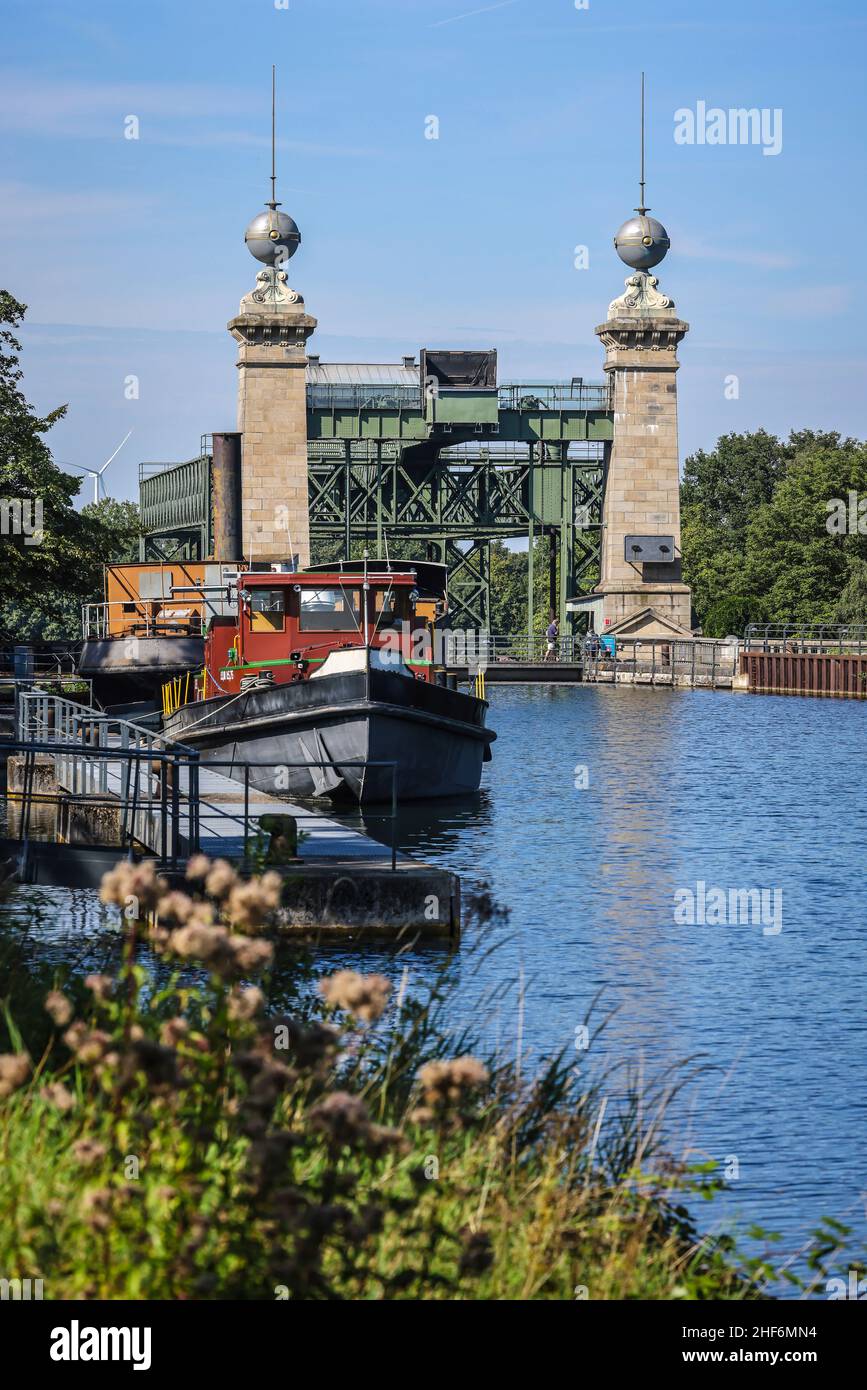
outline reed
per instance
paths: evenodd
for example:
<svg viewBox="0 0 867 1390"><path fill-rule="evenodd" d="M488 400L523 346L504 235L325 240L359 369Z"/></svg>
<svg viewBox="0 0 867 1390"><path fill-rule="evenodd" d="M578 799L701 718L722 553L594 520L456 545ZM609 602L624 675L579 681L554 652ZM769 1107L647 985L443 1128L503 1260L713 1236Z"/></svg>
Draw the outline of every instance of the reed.
<svg viewBox="0 0 867 1390"><path fill-rule="evenodd" d="M45 994L43 1020L24 1038L6 1007L11 1051L0 1059L0 1275L44 1280L45 1298L172 1299L747 1299L761 1297L771 1270L761 1261L742 1261L729 1238L702 1239L688 1209L719 1186L707 1169L683 1167L666 1155L661 1136L676 1081L629 1087L624 1101L606 1104L598 1085L588 1084L578 1096L566 1060L556 1057L529 1079L497 1058L481 1058L466 1037L446 1042L442 1023L449 992L448 969L422 998L401 988L396 1000L385 977L340 970L311 988L301 966L290 1013L268 1008L275 953L266 932L280 883L271 873L242 884L228 865L193 862L188 892L171 892L148 866L121 865L104 881L102 897L122 909L123 953L119 969ZM140 959L146 946L159 959L156 971Z"/></svg>

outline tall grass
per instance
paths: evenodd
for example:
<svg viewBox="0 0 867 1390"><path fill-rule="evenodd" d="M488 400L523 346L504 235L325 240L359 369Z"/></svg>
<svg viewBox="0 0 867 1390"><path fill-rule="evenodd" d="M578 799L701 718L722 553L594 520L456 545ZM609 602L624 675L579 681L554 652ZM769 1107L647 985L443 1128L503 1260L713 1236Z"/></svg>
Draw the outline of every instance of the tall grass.
<svg viewBox="0 0 867 1390"><path fill-rule="evenodd" d="M266 988L274 950L263 934L282 887L273 873L242 885L226 865L192 864L189 893L171 893L147 866L121 865L104 882L103 898L121 907L125 945L118 971L46 993L44 1019L26 1038L6 1008L11 1051L0 1060L0 1277L42 1279L46 1298L173 1299L743 1299L760 1297L768 1269L739 1259L729 1238L701 1239L688 1209L718 1187L708 1171L686 1169L666 1156L660 1137L675 1082L632 1089L621 1104L606 1104L599 1087L589 1083L578 1096L564 1058L555 1058L529 1082L500 1061L472 1056L467 1038L447 1045L441 1024L449 986L392 1000L388 979L341 970L314 989L298 988L291 1013L269 1013ZM157 975L138 960L144 942L161 958Z"/></svg>

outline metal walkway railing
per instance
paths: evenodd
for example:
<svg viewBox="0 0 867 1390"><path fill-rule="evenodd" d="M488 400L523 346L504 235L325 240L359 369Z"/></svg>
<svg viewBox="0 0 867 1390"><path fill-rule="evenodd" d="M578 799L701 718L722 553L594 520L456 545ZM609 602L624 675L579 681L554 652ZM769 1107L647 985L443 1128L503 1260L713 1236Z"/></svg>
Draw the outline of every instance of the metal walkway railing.
<svg viewBox="0 0 867 1390"><path fill-rule="evenodd" d="M638 684L713 686L731 681L738 669L738 642L710 639L626 638L617 637L613 653L605 643L585 643L584 680L591 682L617 681L626 678Z"/></svg>
<svg viewBox="0 0 867 1390"><path fill-rule="evenodd" d="M842 653L860 655L867 652L867 625L859 624L791 623L751 624L747 626L744 641L745 650L771 652L779 650L794 653L819 653L833 649Z"/></svg>
<svg viewBox="0 0 867 1390"><path fill-rule="evenodd" d="M9 794L19 810L20 840L26 844L31 834L34 806L55 802L66 826L78 815L103 810L116 812L114 845L131 857L138 852L154 853L165 866L173 868L201 847L222 855L241 848L246 862L258 817L265 809L323 825L322 814L251 786L251 769L274 766L272 761L219 760L200 765L198 752L131 723L38 691L28 691L20 695L17 736L10 740L0 739L0 746L6 753L24 755L19 786ZM390 810L366 811L366 817L390 821L389 849L393 871L397 866L398 763L391 761L336 761L319 759L282 765L286 768L327 769L339 773L347 767L388 769L390 773ZM39 757L50 759L58 792L46 793L39 785L37 761ZM218 783L216 792L209 788L202 794L202 777ZM238 797L227 796L227 791L236 788ZM227 769L232 777L220 775L219 769Z"/></svg>
<svg viewBox="0 0 867 1390"><path fill-rule="evenodd" d="M443 630L442 635L442 664L447 667L485 668L499 662L539 664L549 660L570 664L580 664L582 660L582 636L565 634L555 639L553 653L548 654L548 638L543 634L494 634L481 630Z"/></svg>

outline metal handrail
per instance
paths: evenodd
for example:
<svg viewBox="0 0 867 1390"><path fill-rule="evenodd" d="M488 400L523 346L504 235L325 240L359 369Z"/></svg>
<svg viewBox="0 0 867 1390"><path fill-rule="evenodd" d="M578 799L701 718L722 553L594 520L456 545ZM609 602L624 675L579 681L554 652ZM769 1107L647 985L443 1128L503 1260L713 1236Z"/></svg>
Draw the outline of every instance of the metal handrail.
<svg viewBox="0 0 867 1390"><path fill-rule="evenodd" d="M0 738L0 746L6 755L18 752L25 753L25 776L22 794L22 841L29 839L30 810L35 798L33 790L34 760L37 753L53 757L59 790L58 797L43 792L38 795L39 802L55 799L70 806L79 803L94 807L111 807L120 809L119 849L133 858L136 843L152 850L159 837L162 863L177 867L181 858L184 839L189 853L198 849L198 753L194 750L156 752L138 747L118 747L102 742L88 746L75 742L61 743L51 738L12 739ZM197 789L187 797L187 837L181 835L180 770L184 765L189 769L190 785ZM110 788L110 764L121 764L119 793ZM160 805L159 836L153 829L155 808ZM92 723L112 721L96 717Z"/></svg>
<svg viewBox="0 0 867 1390"><path fill-rule="evenodd" d="M152 818L159 799L163 856L176 864L180 851L180 773L183 766L189 766L192 785L197 785L198 752L130 722L43 692L30 690L19 694L16 724L17 742L27 751L44 751L53 756L56 780L73 797L106 797L110 791L110 763L119 765L118 799L121 809L121 846L128 842L131 855L135 839L145 844L145 834L152 835ZM188 841L198 841L197 807L188 808ZM172 855L167 855L169 829Z"/></svg>
<svg viewBox="0 0 867 1390"><path fill-rule="evenodd" d="M21 696L16 739L0 739L5 753L24 752L26 756L22 817L25 843L29 835L30 812L33 802L33 759L38 752L53 757L56 780L64 790L64 802L86 801L91 806L121 806L120 848L132 857L136 843L155 851L158 839L161 862L177 867L185 845L188 854L199 850L201 823L200 764L198 751L130 723L40 692L27 692ZM398 763L394 760L318 760L282 764L289 768L387 768L390 773L390 812L365 810L367 817L391 821L390 847L392 871L397 868ZM208 760L208 769L229 768L244 785L244 818L221 807L205 806L230 822L243 823L245 861L251 832L250 768L273 767L273 760L240 762L236 760ZM110 786L112 762L120 766L117 792ZM236 774L243 769L243 780Z"/></svg>
<svg viewBox="0 0 867 1390"><path fill-rule="evenodd" d="M7 668L2 673L2 678L29 679L35 677L59 679L75 676L80 642L70 643L76 649L57 652L47 652L36 650L26 644L8 645L0 647L0 669ZM16 674L26 667L24 676Z"/></svg>
<svg viewBox="0 0 867 1390"><path fill-rule="evenodd" d="M397 783L398 763L394 760L312 760L281 763L281 767L303 769L312 767L335 770L346 767L365 768L389 768L391 776L390 809L389 813L371 811L365 806L365 818L390 820L391 827L390 850L392 871L396 871L397 863L396 831L398 806ZM249 806L250 790L250 769L262 767L274 768L273 760L241 763L237 760L209 760L205 765L206 771L222 767L232 769L233 773L243 766L244 804L244 857L246 861L248 851L250 812ZM223 810L223 814L228 820L241 821L240 817ZM316 816L318 812L310 811L310 817ZM230 780L239 780L235 775Z"/></svg>
<svg viewBox="0 0 867 1390"><path fill-rule="evenodd" d="M523 410L537 408L548 410L609 410L611 401L609 383L570 382L506 383L490 388L490 394L497 393L499 409ZM425 399L422 386L381 383L327 383L307 386L307 409L312 410L341 409L361 410L398 409L421 409ZM445 385L438 388L442 394L460 395L463 388L452 388Z"/></svg>
<svg viewBox="0 0 867 1390"><path fill-rule="evenodd" d="M499 386L499 408L518 410L538 409L583 410L589 409L609 410L611 402L611 388L609 382L576 382L542 383L504 383Z"/></svg>
<svg viewBox="0 0 867 1390"><path fill-rule="evenodd" d="M26 690L40 689L49 684L77 685L83 687L87 693L87 699L79 702L93 708L92 678L72 673L56 674L47 674L22 677L0 674L0 690L11 690L17 704L18 696ZM45 691L46 694L57 694L52 691ZM66 690L65 695L70 695L72 691Z"/></svg>
<svg viewBox="0 0 867 1390"><path fill-rule="evenodd" d="M867 624L800 623L790 622L786 623L754 623L747 626L744 640L745 650L750 651L756 650L769 651L785 649L795 652L820 652L827 647L854 649L859 654L867 649Z"/></svg>
<svg viewBox="0 0 867 1390"><path fill-rule="evenodd" d="M179 599L173 597L148 599L128 599L86 604L82 606L82 633L84 640L100 640L112 637L174 635L200 636L206 599L191 592L189 598ZM120 632L112 633L113 609L128 609L134 605L135 611L121 614L129 623L124 623ZM185 619L173 620L171 604L183 609L192 609L193 613ZM160 620L161 613L167 615Z"/></svg>
<svg viewBox="0 0 867 1390"><path fill-rule="evenodd" d="M689 675L694 684L697 676L714 684L717 678L732 678L738 671L740 640L662 637L624 638L618 636L613 643L606 644L602 633L596 643L590 638L584 639L584 678L592 681L601 673L622 673L649 676L651 683L662 678L667 684L676 675Z"/></svg>
<svg viewBox="0 0 867 1390"><path fill-rule="evenodd" d="M548 654L548 638L544 633L494 634L481 630L459 631L444 630L442 634L443 642L443 665L447 667L483 667L499 662L535 664L543 662ZM555 641L554 660L569 664L580 664L582 660L581 636L563 633Z"/></svg>
<svg viewBox="0 0 867 1390"><path fill-rule="evenodd" d="M420 385L409 386L371 383L346 383L340 384L307 385L307 410L341 409L362 410L396 409L421 409L424 402Z"/></svg>

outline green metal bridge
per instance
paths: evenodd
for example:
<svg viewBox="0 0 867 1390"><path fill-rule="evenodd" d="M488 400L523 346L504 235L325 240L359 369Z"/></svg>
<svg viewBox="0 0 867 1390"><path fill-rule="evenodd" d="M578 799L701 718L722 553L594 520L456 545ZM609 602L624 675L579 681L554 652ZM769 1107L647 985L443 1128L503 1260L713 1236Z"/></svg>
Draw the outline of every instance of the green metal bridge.
<svg viewBox="0 0 867 1390"><path fill-rule="evenodd" d="M549 604L559 615L562 631L568 630L567 599L591 590L598 575L602 499L607 456L614 430L608 383L572 382L424 389L418 367L395 369L396 376L415 378L414 384L364 379L365 367L358 365L351 381L317 381L328 369L308 370L307 420L310 535L314 560L357 555L364 546L379 557L424 558L448 564L453 627L490 628L490 549L492 541L526 538L529 543L528 627L532 628L533 542L540 534L550 537ZM140 479L143 560L208 558L214 545L210 436L203 436L200 457L180 464L141 464Z"/></svg>

